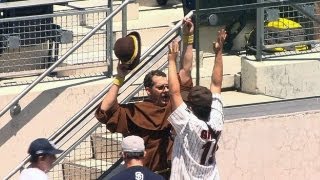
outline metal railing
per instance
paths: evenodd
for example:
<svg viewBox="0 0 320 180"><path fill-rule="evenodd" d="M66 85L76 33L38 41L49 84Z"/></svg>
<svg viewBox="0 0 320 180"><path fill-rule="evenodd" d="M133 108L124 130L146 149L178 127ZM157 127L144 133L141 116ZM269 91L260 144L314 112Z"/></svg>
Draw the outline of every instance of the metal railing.
<svg viewBox="0 0 320 180"><path fill-rule="evenodd" d="M320 48L316 47L320 42L319 39L320 36L319 31L319 12L320 14L319 8L315 8L314 4L318 3L317 0L258 0L257 2L249 4L236 4L231 6L207 8L205 9L200 9L197 1L197 6L196 13L199 13L199 17L204 14L220 14L234 12L238 12L252 10L256 10L255 14L256 18L252 26L256 28L256 38L255 47L251 48L253 50L257 60L261 60L275 57L319 52ZM301 28L296 28L291 24L285 29L280 30L279 34L283 37L276 37L274 31L269 30L272 28L267 27L269 21L282 21L278 18L285 18L301 25ZM299 45L304 45L305 49L301 50L295 47ZM301 32L298 39L296 34L297 30ZM197 40L199 35L196 34ZM242 50L246 49L244 46ZM266 53L271 51L273 53ZM250 31L246 34L249 35Z"/></svg>
<svg viewBox="0 0 320 180"><path fill-rule="evenodd" d="M24 0L18 7L2 8L2 17L0 21L0 78L9 78L17 76L19 77L29 75L39 74L49 67L55 62L73 46L83 38L89 31L106 17L111 11L111 7L76 8L65 10L60 10L56 7L53 11L53 5L43 5L37 8L45 10L30 11L33 7L24 7L23 4L31 4ZM100 66L107 64L106 49L106 45L104 39L113 39L107 36L106 27L100 30L70 56L66 59L64 63L59 65L54 71L66 70Z"/></svg>
<svg viewBox="0 0 320 180"><path fill-rule="evenodd" d="M3 109L0 113L0 117L14 105L25 95L38 83L48 74L56 67L62 62L71 54L76 50L100 29L114 16L123 8L128 4L134 1L132 0L126 0L118 7L107 17L88 33L73 47L69 50L51 66L42 74L31 84L25 89ZM61 128L50 138L48 139L52 140L57 137L70 126L74 123L74 119L76 119L80 117L83 113L78 113L69 121ZM19 166L9 173L9 175L4 179L8 179L18 171L25 165L28 163L30 157L27 157ZM88 105L84 107L88 110L89 105Z"/></svg>
<svg viewBox="0 0 320 180"><path fill-rule="evenodd" d="M76 114L70 119L57 131L53 135L49 137L49 140L53 141L60 147L66 144L69 144L65 152L58 157L55 168L50 173L50 177L59 179L65 176L70 179L81 177L86 177L95 179L107 169L112 166L113 162L117 161L120 157L118 152L120 152L119 143L122 135L116 134L112 135L106 130L104 126L96 121L92 122L93 117L93 113L99 103L112 85L110 84L95 97ZM124 98L119 102L122 103L128 102L130 98L140 93L142 86L132 86L135 88L128 88L133 84L140 81L143 74L151 70L155 64L160 63L156 68L164 68L168 60L161 58L167 53L167 44L172 41L173 38L176 38L178 31L182 25L182 21L180 21L169 31L153 45L142 55L140 64L128 75L126 80L120 90L121 94L125 94ZM102 146L93 148L94 147L93 134L102 134L105 133L106 138L102 138ZM28 165L29 155L25 160L16 167L5 179L8 179L24 167ZM91 162L89 162L90 170L83 170L84 166L80 161L88 158ZM102 155L96 155L97 148L105 154L112 153L108 155L104 155L102 162L101 159ZM81 137L74 141L70 144L69 140L74 137ZM79 157L78 155L81 148L85 155ZM85 134L81 135L75 135L80 132L79 129L82 129ZM188 17L192 16L193 12L191 12L186 16ZM89 126L88 130L83 130L87 125ZM81 164L73 164L69 162L76 163L76 161ZM155 51L155 55L149 56ZM95 136L95 138L100 138L102 137ZM92 158L99 157L95 160ZM111 146L117 146L114 148Z"/></svg>
<svg viewBox="0 0 320 180"><path fill-rule="evenodd" d="M18 95L7 105L0 111L0 118L5 113L12 107L17 105L20 99L23 97L34 87L43 79L53 71L73 53L79 49L83 44L87 43L87 41L105 26L109 20L110 20L129 3L134 2L134 0L126 0L120 5L104 19L97 25L80 39L77 43L68 50L57 60L47 69L39 76L27 87ZM90 42L93 43L93 42L94 41Z"/></svg>
<svg viewBox="0 0 320 180"><path fill-rule="evenodd" d="M81 138L76 140L66 149L64 153L59 156L55 167L57 170L53 169L50 173L51 177L60 179L63 175L67 175L70 178L75 178L81 171L84 172L83 177L90 177L94 179L100 174L110 167L114 161L119 159L119 150L118 145L121 138L120 134L111 135L107 133L108 138L103 140L103 142L112 142L111 145L107 143L99 147L98 148L102 148L104 153L111 152L111 155L104 155L104 162L109 161L111 163L98 164L102 162L101 159L94 160L92 158L97 156L101 158L102 155L92 154L97 151L97 148L93 148L92 134L105 134L107 130L105 129L104 125L96 122L97 121L91 122L93 118L93 113L99 103L112 85L110 84L105 88L76 114L69 120L57 131L48 139L55 142L60 147L66 144L70 144L69 140L73 137L77 137L81 136ZM143 73L150 71L152 66L158 62L162 56L166 54L167 50L166 48L168 43L177 36L177 31L182 25L182 20L176 24L174 28L169 31L153 45L142 55L140 64L130 73L120 90L121 94L125 93L132 97L136 94L132 93L133 92L138 93L142 86L137 86L129 92L125 92L129 87L141 78ZM90 166L90 173L85 170L73 170L69 171L70 167L83 169L83 165L78 165L70 164L70 161L80 161L87 158L94 161ZM5 179L8 179L24 167L27 166L30 157L28 156L25 160L16 167ZM85 134L81 135L76 135L76 133L80 132L79 129L84 129L87 125L89 126L88 131L84 130ZM77 157L79 149L82 149L85 153L84 157ZM160 63L160 68L165 67L166 61ZM124 98L124 100L119 102L124 103L129 101L129 98ZM83 149L80 147L82 143L86 144ZM149 57L153 52L157 52L154 56ZM193 12L189 12L188 17L192 16ZM117 146L117 148L112 149L112 145ZM109 136L113 139L117 140L110 140ZM109 152L106 148L111 148ZM150 57L150 60L146 58ZM65 168L68 168L67 172Z"/></svg>

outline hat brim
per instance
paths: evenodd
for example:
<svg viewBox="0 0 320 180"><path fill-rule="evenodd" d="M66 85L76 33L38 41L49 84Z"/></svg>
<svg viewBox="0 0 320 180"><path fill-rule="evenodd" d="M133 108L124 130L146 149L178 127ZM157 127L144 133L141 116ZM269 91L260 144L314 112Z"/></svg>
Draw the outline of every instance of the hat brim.
<svg viewBox="0 0 320 180"><path fill-rule="evenodd" d="M57 154L61 154L63 151L58 149L54 149L49 151L45 154L49 154L53 155Z"/></svg>
<svg viewBox="0 0 320 180"><path fill-rule="evenodd" d="M131 36L129 35L135 36L138 42L138 51L137 55L130 65L129 65L128 69L131 70L133 69L139 64L141 55L141 38L139 33L135 31L131 32L126 36Z"/></svg>

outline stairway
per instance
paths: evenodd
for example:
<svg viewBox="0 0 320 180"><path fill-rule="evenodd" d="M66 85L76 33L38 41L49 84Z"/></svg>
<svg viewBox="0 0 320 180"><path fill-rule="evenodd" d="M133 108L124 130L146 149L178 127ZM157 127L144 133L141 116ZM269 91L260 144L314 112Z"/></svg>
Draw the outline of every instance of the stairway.
<svg viewBox="0 0 320 180"><path fill-rule="evenodd" d="M62 167L63 179L68 180L79 180L96 179L100 177L102 173L109 169L120 157L121 147L122 135L118 133L111 133L107 131L106 133L95 133L90 136L90 143L88 143L81 148L77 147L72 154L79 154L80 156L69 156L69 158L65 158L61 164ZM123 165L120 165L110 173L107 177L109 177L117 173L124 168ZM86 154L85 157L78 158L84 154Z"/></svg>
<svg viewBox="0 0 320 180"><path fill-rule="evenodd" d="M62 81L55 83L42 83L37 87L43 87L31 93L30 98L35 103L42 108L34 108L36 105L31 105L15 120L22 124L28 124L25 126L18 126L17 130L13 129L12 133L21 131L0 148L3 153L20 160L25 157L25 152L30 141L36 137L42 136L47 137L57 129L70 117L99 92L101 88L106 86L111 80L101 75L101 77L93 79L80 78L72 84L71 81ZM116 138L109 133L105 134L106 130L104 126L101 130L96 132L83 142L79 147L74 150L59 164L53 170L50 174L50 179L94 179L111 166L119 157L121 137ZM139 18L128 21L128 31L136 30L142 35L142 54L152 44L153 44L170 29L176 21L181 20L182 16L182 7L179 1L170 0L165 7L161 7L150 5L143 6L139 4ZM205 76L201 78L201 85L209 86L208 81L212 68L212 54L204 51L201 55L203 62L200 71ZM115 36L120 37L121 22L114 22ZM19 144L21 148L12 150L12 146L18 145L17 142L24 142L24 145ZM16 166L17 162L9 165L5 173L12 169ZM10 121L12 117L6 116L2 122L5 123ZM28 105L29 102L20 101L23 108ZM236 73L225 71L231 77ZM33 131L35 126L39 127L39 131ZM4 99L4 102L9 102L9 96ZM111 149L110 145L112 141L115 145ZM19 134L28 134L28 137L22 136ZM234 84L231 79L229 87ZM62 106L68 110L57 108ZM193 70L193 77L195 77L195 70ZM86 85L86 81L93 82ZM140 94L135 97L145 96ZM238 61L233 59L232 63ZM98 122L94 118L93 122ZM230 67L230 64L225 67ZM0 82L5 84L5 81ZM94 69L99 71L101 69Z"/></svg>

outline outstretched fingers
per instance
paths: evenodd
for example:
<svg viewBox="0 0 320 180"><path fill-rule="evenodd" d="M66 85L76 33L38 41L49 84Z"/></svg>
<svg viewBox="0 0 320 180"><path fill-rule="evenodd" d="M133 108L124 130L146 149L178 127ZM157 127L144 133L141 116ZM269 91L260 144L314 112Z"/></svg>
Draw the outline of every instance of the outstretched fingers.
<svg viewBox="0 0 320 180"><path fill-rule="evenodd" d="M218 35L217 40L219 43L220 44L222 44L222 46L226 38L227 34L225 30L224 29L220 29L222 30L218 31Z"/></svg>
<svg viewBox="0 0 320 180"><path fill-rule="evenodd" d="M194 26L192 21L191 18L184 18L183 21L183 33L184 35L188 35L188 36L193 34L194 32Z"/></svg>
<svg viewBox="0 0 320 180"><path fill-rule="evenodd" d="M169 54L175 54L179 52L179 45L177 40L176 39L172 41L169 45Z"/></svg>
<svg viewBox="0 0 320 180"><path fill-rule="evenodd" d="M217 36L216 42L213 42L213 49L215 53L222 52L223 47L225 40L227 36L227 34L225 30L223 29L222 29L218 31Z"/></svg>

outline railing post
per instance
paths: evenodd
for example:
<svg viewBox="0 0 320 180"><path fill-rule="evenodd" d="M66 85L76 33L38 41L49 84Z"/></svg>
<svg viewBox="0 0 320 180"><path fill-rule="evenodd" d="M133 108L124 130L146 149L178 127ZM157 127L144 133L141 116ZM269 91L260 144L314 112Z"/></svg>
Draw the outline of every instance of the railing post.
<svg viewBox="0 0 320 180"><path fill-rule="evenodd" d="M195 21L195 37L194 35L196 54L196 85L199 85L200 83L200 70L199 72L200 66L200 52L199 54L200 48L199 35L200 19L200 12L199 10L200 6L200 2L197 0L196 3Z"/></svg>
<svg viewBox="0 0 320 180"><path fill-rule="evenodd" d="M122 37L125 37L127 34L127 6L123 8L122 11ZM125 0L121 0L123 1Z"/></svg>
<svg viewBox="0 0 320 180"><path fill-rule="evenodd" d="M112 76L113 70L113 58L112 54L113 44L113 18L111 18L111 20L107 22L106 27L106 59L108 67L107 72L107 76L110 77ZM108 8L107 13L106 15L108 16L113 10L113 0L108 0L107 5Z"/></svg>
<svg viewBox="0 0 320 180"><path fill-rule="evenodd" d="M264 41L264 8L257 8L257 19L256 24L257 22L256 37L256 60L262 61L262 53ZM263 0L258 0L258 3L262 3L265 1Z"/></svg>

